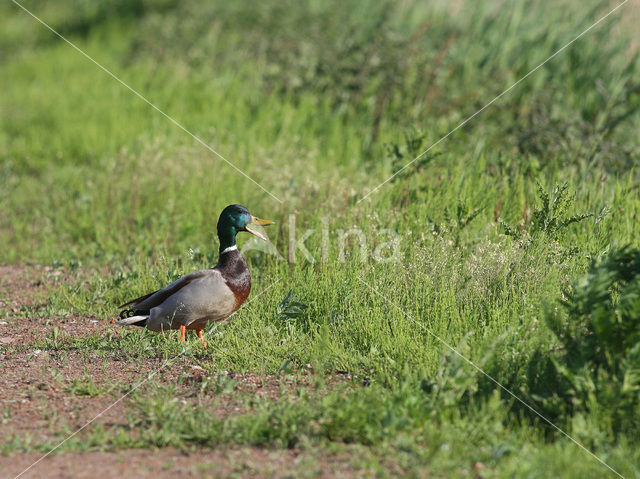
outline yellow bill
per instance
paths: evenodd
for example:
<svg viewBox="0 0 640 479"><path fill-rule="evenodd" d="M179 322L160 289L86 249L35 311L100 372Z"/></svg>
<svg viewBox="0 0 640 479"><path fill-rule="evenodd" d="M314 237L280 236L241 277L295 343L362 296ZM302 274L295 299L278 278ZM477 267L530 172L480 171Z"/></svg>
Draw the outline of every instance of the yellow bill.
<svg viewBox="0 0 640 479"><path fill-rule="evenodd" d="M250 225L254 225L265 226L271 225L275 223L274 221L261 219L256 217L252 216L252 221L251 219ZM249 225L245 226L246 231L252 234L265 241L268 241L266 237L261 233L252 228L251 229Z"/></svg>

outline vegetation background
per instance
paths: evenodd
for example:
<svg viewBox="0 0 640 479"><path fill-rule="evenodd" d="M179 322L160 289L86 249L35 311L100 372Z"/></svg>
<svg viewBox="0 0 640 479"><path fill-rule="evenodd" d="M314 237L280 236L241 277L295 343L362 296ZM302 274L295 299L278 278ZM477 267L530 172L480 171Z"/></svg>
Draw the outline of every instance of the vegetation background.
<svg viewBox="0 0 640 479"><path fill-rule="evenodd" d="M113 356L134 363L183 355L206 371L209 380L196 385L152 380L125 400L127 426L97 423L69 441L58 452L177 447L186 450L242 447L293 448L310 461L298 473L312 474L325 458L349 450L349 474L431 477L600 477L613 473L438 341L434 335L450 344L625 477L640 477L640 201L639 192L640 70L637 1L628 3L362 202L360 198L603 16L617 4L599 1L320 1L208 2L163 0L23 1L23 5L279 198L275 200L153 109L13 3L0 5L0 265L47 265L64 272L66 280L48 292L44 306L2 313L10 325L24 318L96 318L104 328L83 337L65 336L63 328L30 344L0 346L6 355L45 349L63 360L77 354L92 362ZM175 336L110 328L119 304L217 260L215 221L223 206L241 202L258 216L278 221L269 238L286 259L289 246L289 215L295 214L297 235L314 228L305 245L316 259L321 258L322 227L330 231L328 262L288 261L248 248L247 255L254 280L253 301L227 324L212 326L206 351L195 345L185 353ZM227 371L251 372L265 377L308 378L290 393L260 399L239 390ZM46 435L6 435L0 447L4 454L48 450L74 428L63 420ZM105 385L100 377L78 376L68 393L117 398L132 382ZM385 227L399 233L399 261L378 263L369 255L382 241ZM361 263L358 242L347 242L347 261L339 261L337 231L359 228L367 235L367 260ZM221 415L214 405L231 394L244 402L240 413ZM352 380L334 383L338 371Z"/></svg>

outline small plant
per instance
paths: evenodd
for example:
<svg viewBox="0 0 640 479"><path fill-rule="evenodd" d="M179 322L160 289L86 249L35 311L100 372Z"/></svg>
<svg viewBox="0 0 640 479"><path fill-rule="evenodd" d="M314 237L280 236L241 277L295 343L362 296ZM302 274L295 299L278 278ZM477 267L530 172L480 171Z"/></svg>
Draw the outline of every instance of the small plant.
<svg viewBox="0 0 640 479"><path fill-rule="evenodd" d="M219 395L222 394L229 394L233 393L236 388L239 382L225 374L218 374L215 380L213 387L214 392Z"/></svg>
<svg viewBox="0 0 640 479"><path fill-rule="evenodd" d="M455 244L459 246L462 232L486 207L480 207L472 208L466 201L459 200L454 211L452 211L446 206L443 211L444 217L444 222L439 223L429 218L427 219L432 225L434 235L442 235L450 233L453 237Z"/></svg>
<svg viewBox="0 0 640 479"><path fill-rule="evenodd" d="M569 195L568 188L568 184L556 185L553 188L551 194L547 193L539 182L537 186L538 192L539 205L534 208L531 222L516 226L510 224L501 219L498 220L504 230L505 234L519 240L529 239L534 236L541 235L551 240L556 240L564 233L571 224L578 223L593 215L590 213L583 213L572 215L567 215L574 201L574 195Z"/></svg>
<svg viewBox="0 0 640 479"><path fill-rule="evenodd" d="M309 327L309 323L303 320L306 315L306 310L309 307L293 294L291 289L285 296L278 306L277 310L278 316L278 322L281 329L290 339L298 335L298 333L308 331Z"/></svg>
<svg viewBox="0 0 640 479"><path fill-rule="evenodd" d="M390 180L391 184L404 180L408 180L423 173L425 169L440 153L425 153L425 145L426 135L415 128L405 132L403 141L399 142L391 142L384 145L387 157L390 161L391 165L391 169L394 173ZM426 185L411 187L407 184L401 191L398 197L400 204L405 205L414 200L418 192L425 191Z"/></svg>
<svg viewBox="0 0 640 479"><path fill-rule="evenodd" d="M0 423L5 424L9 422L11 418L11 411L9 407L7 406L6 406L3 413L2 418L0 421Z"/></svg>
<svg viewBox="0 0 640 479"><path fill-rule="evenodd" d="M278 306L278 315L280 320L287 323L294 321L303 315L308 306L293 295L292 289L290 290Z"/></svg>
<svg viewBox="0 0 640 479"><path fill-rule="evenodd" d="M555 238L571 224L580 222L591 216L591 213L585 213L569 216L566 215L573 201L574 197L568 195L568 185L565 183L559 186L555 185L550 196L539 183L538 190L539 197L542 203L540 207L535 209L533 214L532 229L533 232L541 232L550 238Z"/></svg>
<svg viewBox="0 0 640 479"><path fill-rule="evenodd" d="M50 334L49 341L49 343L51 347L51 349L57 350L60 346L60 332L58 326L54 326Z"/></svg>
<svg viewBox="0 0 640 479"><path fill-rule="evenodd" d="M405 133L403 143L392 142L385 145L387 155L391 160L391 168L393 172L397 171L404 168L401 174L394 176L391 180L393 183L403 177L411 176L422 171L438 154L426 154L418 158L418 157L424 150L424 146L426 135L416 130Z"/></svg>
<svg viewBox="0 0 640 479"><path fill-rule="evenodd" d="M66 387L66 391L77 396L93 397L104 394L108 391L105 388L101 387L94 382L92 377L85 370L84 377L74 379L71 384Z"/></svg>

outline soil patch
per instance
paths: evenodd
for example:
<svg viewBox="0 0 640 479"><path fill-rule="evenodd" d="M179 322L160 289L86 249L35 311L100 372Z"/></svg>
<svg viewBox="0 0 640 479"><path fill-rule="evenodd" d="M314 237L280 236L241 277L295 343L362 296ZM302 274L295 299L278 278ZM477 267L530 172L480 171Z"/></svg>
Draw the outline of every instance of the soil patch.
<svg viewBox="0 0 640 479"><path fill-rule="evenodd" d="M357 468L356 459L367 452L359 448L350 448L337 454L319 451L273 450L251 447L231 449L198 451L187 454L173 449L164 449L159 451L129 450L114 452L68 453L49 456L20 477L36 479L99 478L104 479L130 477L160 479L182 477L192 478L207 477L293 478L344 477L375 477L374 471ZM21 454L8 457L0 456L0 467L13 478L42 456L37 454Z"/></svg>

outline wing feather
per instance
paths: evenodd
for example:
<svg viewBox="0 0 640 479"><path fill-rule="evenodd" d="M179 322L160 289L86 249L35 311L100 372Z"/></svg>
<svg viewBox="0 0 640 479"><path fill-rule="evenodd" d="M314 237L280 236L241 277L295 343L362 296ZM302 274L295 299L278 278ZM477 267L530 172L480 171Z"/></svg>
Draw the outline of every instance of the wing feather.
<svg viewBox="0 0 640 479"><path fill-rule="evenodd" d="M134 307L139 306L143 309L148 310L161 304L169 297L177 292L195 280L199 279L211 274L212 270L200 270L180 278L164 288L132 300L118 307L123 308L130 306Z"/></svg>
<svg viewBox="0 0 640 479"><path fill-rule="evenodd" d="M159 291L161 290L157 290L153 292L140 297L130 301L126 303L119 306L117 307L120 308L124 308L128 306L135 305L143 301Z"/></svg>

